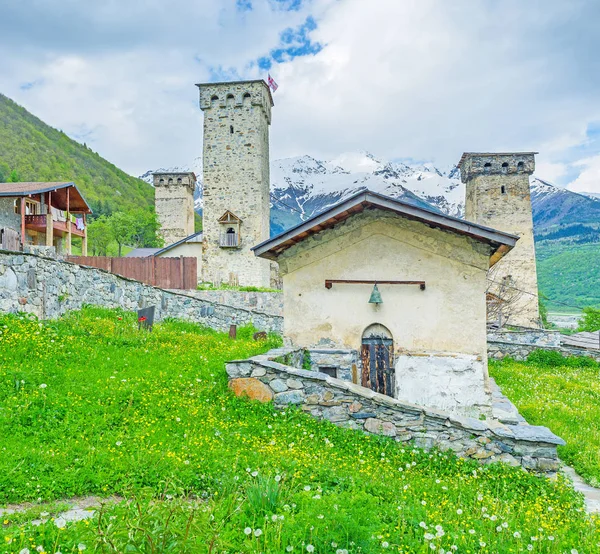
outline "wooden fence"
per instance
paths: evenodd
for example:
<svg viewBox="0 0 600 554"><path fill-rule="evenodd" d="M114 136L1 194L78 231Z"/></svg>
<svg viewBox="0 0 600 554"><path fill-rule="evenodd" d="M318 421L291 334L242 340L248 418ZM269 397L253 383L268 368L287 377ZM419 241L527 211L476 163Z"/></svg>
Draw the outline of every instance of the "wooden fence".
<svg viewBox="0 0 600 554"><path fill-rule="evenodd" d="M167 289L197 289L197 259L193 257L150 257L140 258L89 256L67 256L65 260L78 264L102 269L118 275L154 286Z"/></svg>

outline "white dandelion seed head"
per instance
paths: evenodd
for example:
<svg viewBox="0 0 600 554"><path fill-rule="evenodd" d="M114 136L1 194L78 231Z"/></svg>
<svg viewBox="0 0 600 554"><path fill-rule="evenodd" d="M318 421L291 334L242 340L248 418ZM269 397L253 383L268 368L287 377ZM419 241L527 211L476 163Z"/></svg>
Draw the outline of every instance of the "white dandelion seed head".
<svg viewBox="0 0 600 554"><path fill-rule="evenodd" d="M252 533L252 529L250 527L246 527L244 530L244 532L246 535L250 535Z"/></svg>

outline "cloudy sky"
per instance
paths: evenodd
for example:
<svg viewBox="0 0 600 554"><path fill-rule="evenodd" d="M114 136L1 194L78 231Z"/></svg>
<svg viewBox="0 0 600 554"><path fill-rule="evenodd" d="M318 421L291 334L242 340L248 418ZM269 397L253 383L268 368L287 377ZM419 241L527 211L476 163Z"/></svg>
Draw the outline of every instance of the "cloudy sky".
<svg viewBox="0 0 600 554"><path fill-rule="evenodd" d="M367 150L383 158L433 162L443 167L457 162L463 151L539 150L537 176L577 191L600 191L600 1L594 0L14 0L0 1L0 90L48 123L66 132L135 176L155 167L186 165L201 154L202 122L195 83L216 80L266 78L269 71L278 83L271 132L271 156L275 158L306 154L328 160L346 151Z"/></svg>

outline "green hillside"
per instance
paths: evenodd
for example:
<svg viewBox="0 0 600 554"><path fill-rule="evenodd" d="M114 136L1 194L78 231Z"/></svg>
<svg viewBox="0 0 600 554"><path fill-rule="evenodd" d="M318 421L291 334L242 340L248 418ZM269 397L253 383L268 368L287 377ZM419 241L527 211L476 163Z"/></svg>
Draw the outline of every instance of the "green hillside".
<svg viewBox="0 0 600 554"><path fill-rule="evenodd" d="M153 188L146 183L125 173L87 147L71 139L64 133L49 126L5 96L0 93L0 182L8 181L12 171L14 180L29 181L75 181L96 214L109 213L116 211L130 211L137 207L148 207L153 205Z"/></svg>
<svg viewBox="0 0 600 554"><path fill-rule="evenodd" d="M539 290L547 299L548 308L557 311L573 311L573 308L591 306L600 307L600 243L574 244L550 241L536 242L536 252Z"/></svg>

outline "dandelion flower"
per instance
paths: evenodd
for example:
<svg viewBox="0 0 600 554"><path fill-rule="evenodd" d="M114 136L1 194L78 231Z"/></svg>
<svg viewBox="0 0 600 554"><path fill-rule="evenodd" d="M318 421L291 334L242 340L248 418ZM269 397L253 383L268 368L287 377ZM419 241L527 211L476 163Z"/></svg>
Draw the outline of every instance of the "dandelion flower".
<svg viewBox="0 0 600 554"><path fill-rule="evenodd" d="M252 533L252 529L250 527L246 527L244 530L244 532L246 535L250 535Z"/></svg>
<svg viewBox="0 0 600 554"><path fill-rule="evenodd" d="M463 510L459 508L459 510L458 508L456 512L458 515L462 515L463 511Z"/></svg>
<svg viewBox="0 0 600 554"><path fill-rule="evenodd" d="M260 537L263 533L264 532L260 529L256 529L254 532L254 534L256 537Z"/></svg>
<svg viewBox="0 0 600 554"><path fill-rule="evenodd" d="M86 550L86 545L83 543L79 543L77 548L78 548L79 551L82 551Z"/></svg>
<svg viewBox="0 0 600 554"><path fill-rule="evenodd" d="M382 548L387 548L389 547L389 543L387 541L383 541L381 544Z"/></svg>
<svg viewBox="0 0 600 554"><path fill-rule="evenodd" d="M292 545L288 545L286 548L287 553L288 552L291 552L292 551L294 547Z"/></svg>
<svg viewBox="0 0 600 554"><path fill-rule="evenodd" d="M313 545L309 544L307 545L306 546L306 551L310 553L314 552L315 548Z"/></svg>
<svg viewBox="0 0 600 554"><path fill-rule="evenodd" d="M30 550L27 548L22 549L19 553L20 554L30 554Z"/></svg>
<svg viewBox="0 0 600 554"><path fill-rule="evenodd" d="M276 482L280 482L281 481L281 477L280 475L276 475L274 478L274 479Z"/></svg>
<svg viewBox="0 0 600 554"><path fill-rule="evenodd" d="M57 528L62 529L66 526L66 520L63 518L60 517L55 519L54 523Z"/></svg>
<svg viewBox="0 0 600 554"><path fill-rule="evenodd" d="M47 384L43 383L39 385L39 388L43 389L47 388Z"/></svg>
<svg viewBox="0 0 600 554"><path fill-rule="evenodd" d="M424 538L425 540L430 541L434 539L435 538L433 534L429 533L425 533Z"/></svg>
<svg viewBox="0 0 600 554"><path fill-rule="evenodd" d="M305 487L304 485L304 490L306 491L310 491L311 489L312 488L308 485L306 485Z"/></svg>
<svg viewBox="0 0 600 554"><path fill-rule="evenodd" d="M258 471L254 471L250 474L254 477L257 477L258 473Z"/></svg>
<svg viewBox="0 0 600 554"><path fill-rule="evenodd" d="M521 536L520 532L516 531L513 534L514 538L521 538Z"/></svg>

